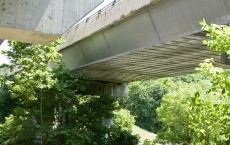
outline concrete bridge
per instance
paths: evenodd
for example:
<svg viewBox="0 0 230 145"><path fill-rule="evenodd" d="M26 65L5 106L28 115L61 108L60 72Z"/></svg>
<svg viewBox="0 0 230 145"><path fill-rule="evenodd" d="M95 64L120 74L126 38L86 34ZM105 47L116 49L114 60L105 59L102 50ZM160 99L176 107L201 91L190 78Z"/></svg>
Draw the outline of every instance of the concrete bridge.
<svg viewBox="0 0 230 145"><path fill-rule="evenodd" d="M123 83L140 80L149 79L186 74L195 72L194 70L204 59L213 57L218 65L220 65L220 56L210 51L203 45L201 41L206 39L205 34L201 31L201 27L199 23L203 18L209 23L226 24L230 23L230 0L140 0L123 0L105 12L99 14L92 20L87 22L83 25L77 25L62 36L68 41L58 51L63 54L63 59L67 66L72 70L81 71L87 74L96 80L108 82Z"/></svg>
<svg viewBox="0 0 230 145"><path fill-rule="evenodd" d="M203 18L209 23L226 24L230 23L230 0L118 0L105 9L97 12L93 19L86 19L84 24L74 24L82 15L73 19L74 8L68 11L68 8L73 8L72 3L62 0L61 6L58 5L55 0L43 0L46 5L47 11L42 10L44 19L40 19L39 25L35 25L31 16L23 23L30 31L27 36L32 36L31 39L17 37L15 40L20 40L29 42L48 43L61 35L67 42L61 46L58 51L63 54L63 60L71 70L80 71L87 74L97 82L93 85L98 87L93 90L101 90L105 94L110 94L116 96L127 96L127 88L124 83L140 80L151 79L193 73L195 67L206 58L215 57L216 64L220 66L227 67L220 63L220 56L210 51L203 45L201 41L206 38L204 33L201 30L199 23ZM12 24L16 31L12 31L9 36L0 38L16 38L11 34L20 35L21 30L20 23L16 23L12 20ZM61 7L64 12L61 13L62 19L49 19L50 14L57 18L60 14L52 14L53 10L57 10L52 5ZM89 8L85 9L85 12L102 1L98 0L94 3ZM7 16L0 14L3 20L8 20L12 15ZM29 9L33 16L37 15L32 8ZM26 10L21 15L29 15ZM68 18L68 21L64 20L69 15L73 17ZM0 25L4 26L3 21L0 21ZM59 22L64 23L56 27ZM30 0L24 0L30 4ZM10 4L9 0L4 1ZM0 27L1 32L4 27ZM28 20L31 24L27 24Z"/></svg>
<svg viewBox="0 0 230 145"><path fill-rule="evenodd" d="M68 30L71 26L78 22L84 16L94 8L100 4L104 0L0 0L0 39L15 40L19 41L35 43L48 44L55 40Z"/></svg>

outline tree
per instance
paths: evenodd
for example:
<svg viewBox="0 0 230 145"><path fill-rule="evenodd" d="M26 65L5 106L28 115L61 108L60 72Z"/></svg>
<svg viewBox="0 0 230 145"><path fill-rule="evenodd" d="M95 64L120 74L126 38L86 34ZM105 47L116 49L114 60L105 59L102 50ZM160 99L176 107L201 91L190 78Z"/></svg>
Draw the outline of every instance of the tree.
<svg viewBox="0 0 230 145"><path fill-rule="evenodd" d="M180 86L180 88L187 91L181 92L173 92L167 95L163 98L163 102L160 108L158 108L158 115L159 119L163 122L164 129L159 136L159 140L163 140L166 142L178 143L191 144L213 144L228 145L230 142L230 84L229 74L230 76L230 70L225 70L222 68L212 66L214 63L212 59L208 59L203 63L201 63L199 68L197 68L199 74L205 76L208 82L204 87L200 87L201 83L197 84L191 88L191 84L183 86ZM219 26L214 24L210 26L207 25L205 21L201 22L203 30L205 30L210 40L204 40L203 43L207 45L210 49L219 53L225 53L230 54L230 26ZM180 131L175 131L177 127Z"/></svg>
<svg viewBox="0 0 230 145"><path fill-rule="evenodd" d="M82 94L86 94L84 84L89 81L84 75L66 69L62 64L57 69L53 70L50 67L50 62L55 62L60 65L59 58L60 56L55 50L59 42L52 43L50 46L35 45L17 42L10 42L11 50L7 52L5 52L11 61L11 65L6 65L4 66L14 71L4 82L4 86L5 84L10 91L11 95L19 101L13 110L12 114L7 117L5 122L0 125L0 144L5 145L13 145L11 144L24 145L26 144L31 145L41 144L58 145L70 145L74 144L78 145L86 145L90 144L95 145L102 145L119 144L136 145L138 142L138 137L131 134L131 130L127 130L127 126L132 126L133 120L130 122L125 119L133 119L133 117L126 113L130 117L122 116L118 110L113 113L114 110L118 109L118 104L115 98L104 96L100 96L80 95ZM103 123L105 119L113 117L113 115L115 120L120 120L115 122L114 127L110 128Z"/></svg>
<svg viewBox="0 0 230 145"><path fill-rule="evenodd" d="M192 143L213 144L230 144L230 105L229 107L230 101L230 79L229 81L230 70L224 70L223 68L215 67L213 66L213 62L214 63L212 59L208 59L203 63L202 63L198 69L198 73L205 74L210 79L211 89L206 93L204 97L197 92L190 102L191 106L191 112L189 116L190 120L189 128L191 129ZM214 24L210 26L207 25L205 21L201 22L203 30L207 31L207 35L211 40L204 40L203 43L207 45L211 50L221 53L225 53L230 54L230 26L219 26Z"/></svg>
<svg viewBox="0 0 230 145"><path fill-rule="evenodd" d="M167 79L162 79L155 81L151 80L147 81L142 81L136 82L129 84L129 97L124 99L121 99L120 102L123 107L130 111L132 115L136 116L136 125L140 126L140 127L148 130L153 132L157 132L161 127L161 122L157 119L156 114L156 108L160 106L161 100L164 94L168 93L167 84L168 79L166 78Z"/></svg>
<svg viewBox="0 0 230 145"><path fill-rule="evenodd" d="M11 47L9 51L4 52L10 60L10 65L4 65L1 67L5 67L13 71L8 80L5 81L5 84L10 91L12 96L13 97L18 99L20 105L14 109L14 115L6 119L6 123L0 126L3 131L1 131L1 137L3 144L31 144L35 142L39 135L41 144L43 143L43 90L49 88L55 84L56 80L52 74L52 70L50 67L50 61L58 63L60 55L56 51L56 46L61 42L58 40L49 46L37 45L33 45L28 43L24 43L11 41L9 44ZM26 139L20 136L26 131L30 132L29 130L33 130L31 132ZM17 133L16 138L12 139L10 137L10 133L13 137ZM11 134L13 129L15 132ZM12 127L8 126L12 124ZM41 131L34 131L39 130Z"/></svg>
<svg viewBox="0 0 230 145"><path fill-rule="evenodd" d="M158 138L158 142L164 143L169 142L173 144L187 144L191 143L191 139L189 125L189 116L190 110L189 99L194 96L195 92L198 91L203 93L209 89L209 85L207 79L201 75L188 75L190 76L186 76L174 78L172 79L176 81L171 84L171 86L170 91L162 98L162 102L160 107L157 108L157 115L158 119L162 122L162 126L161 130L157 132Z"/></svg>
<svg viewBox="0 0 230 145"><path fill-rule="evenodd" d="M4 85L5 76L4 75L0 75L0 123L3 123L5 121L5 117L9 116L9 114L12 114L13 110L17 105L17 100L11 96L9 89Z"/></svg>

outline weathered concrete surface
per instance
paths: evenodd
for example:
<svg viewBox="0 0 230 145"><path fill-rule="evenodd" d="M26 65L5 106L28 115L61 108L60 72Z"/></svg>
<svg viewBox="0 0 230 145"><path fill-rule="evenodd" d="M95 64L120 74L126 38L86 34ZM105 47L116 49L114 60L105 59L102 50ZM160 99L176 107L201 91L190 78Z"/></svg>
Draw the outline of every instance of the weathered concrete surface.
<svg viewBox="0 0 230 145"><path fill-rule="evenodd" d="M93 81L88 84L85 84L86 90L87 94L85 95L96 95L103 96L103 95L115 97L128 97L128 86L124 84L119 84L104 82Z"/></svg>
<svg viewBox="0 0 230 145"><path fill-rule="evenodd" d="M86 24L66 33L67 43L60 48L59 52L63 54L63 60L70 69L84 72L96 80L121 83L139 80L185 74L194 72L194 68L204 59L208 57L214 57L219 65L220 63L218 54L209 51L201 41L206 38L202 32L199 23L204 17L208 23L225 24L230 23L230 9L228 0L172 0L156 1L156 4L150 4L155 1L146 0L141 1L135 0L124 0L111 9L100 15L95 19L86 23Z"/></svg>
<svg viewBox="0 0 230 145"><path fill-rule="evenodd" d="M16 41L32 43L41 44L49 44L55 40L60 37L59 35L49 34L41 32L36 32L25 30L12 28L6 27L1 27L0 25L0 39L12 40L16 40Z"/></svg>
<svg viewBox="0 0 230 145"><path fill-rule="evenodd" d="M69 46L74 43L78 41L93 35L94 34L110 26L112 26L117 23L128 17L129 17L138 11L142 10L142 9L146 8L151 5L155 4L163 0L123 0L122 2L117 4L113 6L113 8L108 10L100 15L95 19L86 23L86 24L81 27L77 28L70 29L67 33L63 34L62 37L67 42L63 45L62 45L60 49Z"/></svg>
<svg viewBox="0 0 230 145"><path fill-rule="evenodd" d="M22 1L16 0L0 0L0 39L5 39L22 41L29 42L38 43L42 43L46 44L51 42L59 37L73 25L77 22L85 15L104 0L86 0L88 1L82 0L20 0Z"/></svg>
<svg viewBox="0 0 230 145"><path fill-rule="evenodd" d="M230 1L229 0L225 0L227 6L230 12Z"/></svg>
<svg viewBox="0 0 230 145"><path fill-rule="evenodd" d="M70 30L61 36L67 42L59 48L61 49L68 47L74 43L84 39L93 35L107 28L108 27L112 27L123 20L135 14L136 14L142 10L148 10L153 4L155 8L151 8L151 14L155 21L156 21L156 25L170 25L172 27L167 26L170 31L174 30L173 27L180 26L180 22L189 24L192 20L196 19L195 23L194 28L200 25L197 23L207 16L210 17L212 16L205 12L206 10L214 12L223 11L221 10L215 10L216 8L220 8L221 5L225 11L227 7L222 4L228 5L229 10L230 4L229 0L221 0L220 4L217 0L206 1L192 0L190 2L190 4L186 1L162 0L125 0L120 3L116 5L111 9L100 15L95 19L87 23L81 27L77 28L70 29ZM222 16L224 17L217 20L212 19L212 22L220 23L223 22L226 16ZM169 24L168 21L173 21L174 25ZM155 5L160 2L166 4ZM190 8L186 8L188 4L192 6ZM204 10L200 12L200 8L204 8ZM209 4L206 5L206 2L211 3L211 5ZM183 18L187 18L187 23ZM200 16L197 18L199 12ZM212 4L216 2L216 5ZM193 7L197 7L194 10ZM197 9L199 11L193 11ZM181 12L185 10L185 13ZM182 19L178 17L182 16ZM178 4L179 5L175 5L175 3ZM175 31L178 29L177 27ZM179 21L176 20L180 19Z"/></svg>

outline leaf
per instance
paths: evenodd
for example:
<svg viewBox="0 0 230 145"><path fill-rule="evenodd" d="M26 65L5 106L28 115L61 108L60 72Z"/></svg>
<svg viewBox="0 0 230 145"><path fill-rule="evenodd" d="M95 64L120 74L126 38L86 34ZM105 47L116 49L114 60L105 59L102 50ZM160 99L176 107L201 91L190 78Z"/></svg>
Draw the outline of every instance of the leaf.
<svg viewBox="0 0 230 145"><path fill-rule="evenodd" d="M200 95L201 94L197 91L195 94L195 98L198 98Z"/></svg>
<svg viewBox="0 0 230 145"><path fill-rule="evenodd" d="M225 88L223 88L222 91L221 95L222 93L222 95L225 94Z"/></svg>

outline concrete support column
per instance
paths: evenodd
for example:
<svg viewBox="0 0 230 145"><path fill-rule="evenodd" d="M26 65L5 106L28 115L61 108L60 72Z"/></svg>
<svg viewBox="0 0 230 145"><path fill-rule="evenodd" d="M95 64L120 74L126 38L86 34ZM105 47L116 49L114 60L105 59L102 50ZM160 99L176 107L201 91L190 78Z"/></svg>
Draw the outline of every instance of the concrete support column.
<svg viewBox="0 0 230 145"><path fill-rule="evenodd" d="M101 95L99 96L105 95L115 97L128 97L128 86L125 84L119 84L103 82L92 81L94 82L90 82L90 84L88 84L86 88L87 90L88 95Z"/></svg>
<svg viewBox="0 0 230 145"><path fill-rule="evenodd" d="M127 98L128 96L128 85L124 84L117 84L113 83L101 82L94 81L87 85L87 91L88 95L97 95L101 96L105 95L113 97L123 97ZM107 118L109 119L105 119L104 123L109 129L113 124L113 118Z"/></svg>

